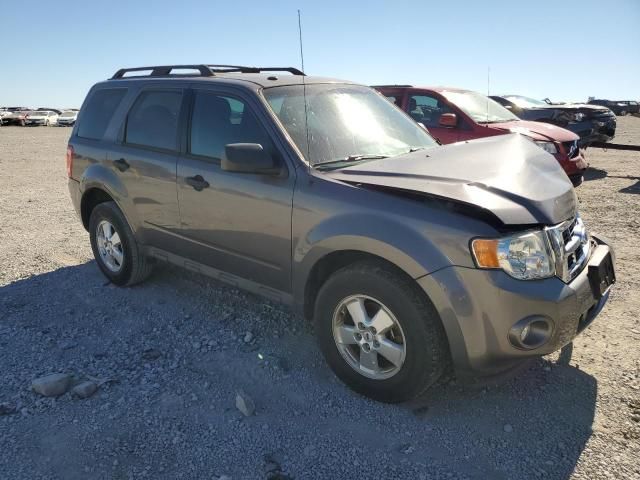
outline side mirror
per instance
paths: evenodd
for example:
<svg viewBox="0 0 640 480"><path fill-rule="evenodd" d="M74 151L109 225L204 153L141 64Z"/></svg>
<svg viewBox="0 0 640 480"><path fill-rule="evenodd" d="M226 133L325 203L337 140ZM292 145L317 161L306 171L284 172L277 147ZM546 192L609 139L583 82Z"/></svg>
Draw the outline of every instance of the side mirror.
<svg viewBox="0 0 640 480"><path fill-rule="evenodd" d="M439 126L443 127L452 128L457 126L457 117L455 113L445 113L440 116L439 121Z"/></svg>
<svg viewBox="0 0 640 480"><path fill-rule="evenodd" d="M227 144L225 147L225 157L221 162L221 168L225 171L241 173L268 174L277 174L281 171L276 165L270 154L263 149L262 145L249 143L238 143L234 144Z"/></svg>

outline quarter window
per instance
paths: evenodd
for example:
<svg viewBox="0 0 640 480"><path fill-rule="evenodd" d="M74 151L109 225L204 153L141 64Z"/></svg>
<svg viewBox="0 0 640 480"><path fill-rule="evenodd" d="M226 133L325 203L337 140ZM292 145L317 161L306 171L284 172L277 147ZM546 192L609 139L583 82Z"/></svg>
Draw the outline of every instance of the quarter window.
<svg viewBox="0 0 640 480"><path fill-rule="evenodd" d="M78 137L98 140L102 138L115 111L121 102L127 90L123 88L117 89L102 89L94 92L83 109L77 132Z"/></svg>
<svg viewBox="0 0 640 480"><path fill-rule="evenodd" d="M166 91L143 91L136 100L128 115L125 136L125 143L167 150L177 150L177 140L178 122L182 100L182 91Z"/></svg>
<svg viewBox="0 0 640 480"><path fill-rule="evenodd" d="M265 150L272 151L271 144L268 136L258 122L255 116L244 102L238 99L205 91L196 91L191 121L190 143L189 152L194 155L203 156L219 160L224 158L226 145L236 143L254 143L261 144Z"/></svg>

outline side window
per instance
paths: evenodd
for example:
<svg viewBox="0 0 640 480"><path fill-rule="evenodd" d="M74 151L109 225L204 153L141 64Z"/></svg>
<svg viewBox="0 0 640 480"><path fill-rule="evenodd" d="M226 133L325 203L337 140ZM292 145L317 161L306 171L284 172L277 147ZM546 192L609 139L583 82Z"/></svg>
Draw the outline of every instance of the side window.
<svg viewBox="0 0 640 480"><path fill-rule="evenodd" d="M115 111L124 97L127 90L123 88L117 89L103 89L95 91L82 111L81 120L78 125L77 136L83 138L98 140L102 138Z"/></svg>
<svg viewBox="0 0 640 480"><path fill-rule="evenodd" d="M408 112L415 121L423 123L427 127L438 127L440 115L444 113L451 113L452 111L448 105L438 98L426 95L411 95L409 101L409 112Z"/></svg>
<svg viewBox="0 0 640 480"><path fill-rule="evenodd" d="M234 143L257 143L262 145L265 150L272 150L270 139L248 106L242 100L196 89L191 122L189 153L216 159L223 159L226 145Z"/></svg>
<svg viewBox="0 0 640 480"><path fill-rule="evenodd" d="M177 90L149 90L141 92L128 114L125 135L125 143L169 150L177 150L177 140L178 122L182 100L182 92Z"/></svg>

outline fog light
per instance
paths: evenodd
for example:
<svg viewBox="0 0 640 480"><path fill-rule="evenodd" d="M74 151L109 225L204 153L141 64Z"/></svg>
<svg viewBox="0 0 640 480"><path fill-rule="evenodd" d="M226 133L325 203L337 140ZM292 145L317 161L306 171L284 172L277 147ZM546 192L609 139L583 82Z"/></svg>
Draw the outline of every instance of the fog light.
<svg viewBox="0 0 640 480"><path fill-rule="evenodd" d="M533 316L522 319L514 324L509 333L509 340L515 348L530 350L540 347L549 341L552 335L553 327L550 319L542 316Z"/></svg>

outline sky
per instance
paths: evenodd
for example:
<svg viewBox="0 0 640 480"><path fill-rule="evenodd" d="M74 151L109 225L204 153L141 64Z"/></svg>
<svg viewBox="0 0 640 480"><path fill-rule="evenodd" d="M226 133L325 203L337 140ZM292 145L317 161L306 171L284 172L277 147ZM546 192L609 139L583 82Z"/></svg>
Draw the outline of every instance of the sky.
<svg viewBox="0 0 640 480"><path fill-rule="evenodd" d="M366 84L444 85L500 94L519 94L558 101L586 101L589 96L613 99L640 99L640 0L549 0L525 1L474 0L368 1L293 1L133 0L89 1L85 0L23 1L0 0L3 39L0 45L0 106L78 107L92 84L110 77L118 68L162 64L208 63L300 67L297 9L301 9L305 66L307 74L342 78Z"/></svg>

